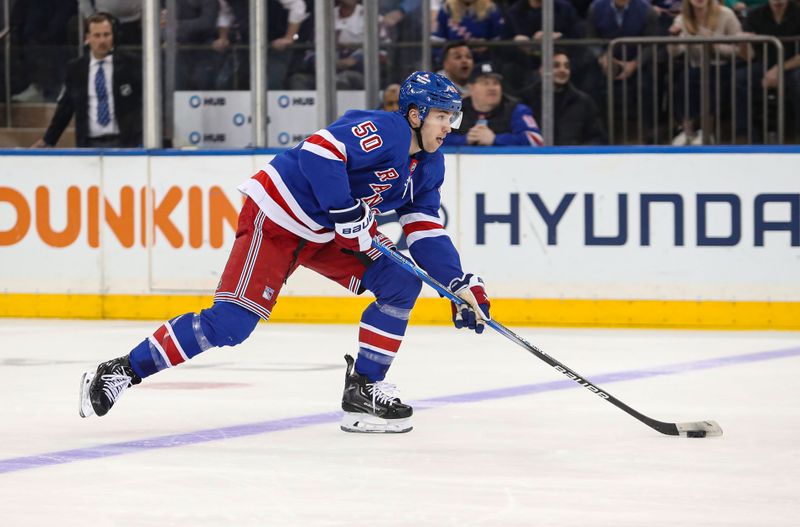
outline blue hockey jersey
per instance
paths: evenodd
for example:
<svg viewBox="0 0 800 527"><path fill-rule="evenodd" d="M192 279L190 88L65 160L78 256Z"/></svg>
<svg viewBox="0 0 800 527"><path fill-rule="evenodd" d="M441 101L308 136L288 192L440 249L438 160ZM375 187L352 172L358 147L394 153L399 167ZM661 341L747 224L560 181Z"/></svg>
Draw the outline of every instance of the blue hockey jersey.
<svg viewBox="0 0 800 527"><path fill-rule="evenodd" d="M439 217L440 188L444 180L444 158L441 152L429 153L422 151L410 158L409 153L413 133L404 117L395 112L351 110L327 127L316 132L293 148L276 156L264 169L240 186L239 190L254 200L272 221L289 231L311 242L326 243L334 239L334 223L329 216L329 211L351 208L360 198L378 213L397 211L412 256L431 276L446 284L463 274L458 254Z"/></svg>

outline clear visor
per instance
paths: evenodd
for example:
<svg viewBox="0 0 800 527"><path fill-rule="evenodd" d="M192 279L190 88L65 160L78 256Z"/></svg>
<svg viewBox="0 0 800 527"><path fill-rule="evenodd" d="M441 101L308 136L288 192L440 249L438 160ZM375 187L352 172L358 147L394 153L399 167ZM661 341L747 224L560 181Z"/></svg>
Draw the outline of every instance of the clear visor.
<svg viewBox="0 0 800 527"><path fill-rule="evenodd" d="M453 129L458 129L461 123L463 114L461 111L449 111L438 109L432 109L426 117L426 121L431 121L431 124L441 126L449 125Z"/></svg>
<svg viewBox="0 0 800 527"><path fill-rule="evenodd" d="M450 118L450 125L452 129L458 129L461 124L463 116L463 112L458 111L456 112L452 112Z"/></svg>

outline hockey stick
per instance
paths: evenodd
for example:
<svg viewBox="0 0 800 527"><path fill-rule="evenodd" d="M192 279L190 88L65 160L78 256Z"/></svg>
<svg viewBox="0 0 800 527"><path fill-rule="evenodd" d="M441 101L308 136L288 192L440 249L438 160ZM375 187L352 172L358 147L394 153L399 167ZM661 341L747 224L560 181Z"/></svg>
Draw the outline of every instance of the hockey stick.
<svg viewBox="0 0 800 527"><path fill-rule="evenodd" d="M519 336L498 322L493 319L484 322L491 328L528 351L567 377L660 433L667 435L699 438L717 436L722 435L722 430L718 423L710 420L694 422L674 423L662 422L649 417L637 411L594 384L584 377ZM403 256L398 252L373 241L373 247L409 272L417 276L440 294L458 305L465 304L464 300L454 294L445 286L430 276L411 261Z"/></svg>

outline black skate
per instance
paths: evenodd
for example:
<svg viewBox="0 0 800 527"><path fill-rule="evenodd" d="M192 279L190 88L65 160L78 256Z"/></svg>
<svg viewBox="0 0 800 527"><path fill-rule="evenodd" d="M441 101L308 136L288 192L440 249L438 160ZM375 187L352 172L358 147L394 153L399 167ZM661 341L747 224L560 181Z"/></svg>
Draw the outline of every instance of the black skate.
<svg viewBox="0 0 800 527"><path fill-rule="evenodd" d="M365 433L402 433L410 431L413 427L410 422L413 411L412 407L402 403L400 399L395 396L396 389L394 385L381 381L370 383L366 377L355 372L354 367L355 361L350 355L344 355L347 365L342 403L342 408L345 412L340 427L343 431Z"/></svg>
<svg viewBox="0 0 800 527"><path fill-rule="evenodd" d="M128 356L124 356L100 364L95 371L86 371L81 378L79 413L81 417L88 417L92 415L102 416L106 414L125 390L133 385L139 384L142 380L131 368Z"/></svg>

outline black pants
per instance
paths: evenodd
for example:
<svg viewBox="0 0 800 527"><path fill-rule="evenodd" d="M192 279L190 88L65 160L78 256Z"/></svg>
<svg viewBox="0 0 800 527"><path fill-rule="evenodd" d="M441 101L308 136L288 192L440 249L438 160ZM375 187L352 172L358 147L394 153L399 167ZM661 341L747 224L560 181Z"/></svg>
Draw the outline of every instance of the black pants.
<svg viewBox="0 0 800 527"><path fill-rule="evenodd" d="M753 126L757 138L760 134L761 127L757 126L763 112L762 108L763 90L761 83L763 75L763 63L753 63L750 72L750 100L748 100L748 72L746 67L740 68L737 72L737 88L736 92L737 102L737 121L736 126L737 134L746 134L749 124ZM791 107L791 113L796 135L798 124L800 120L800 67L784 72L785 103ZM748 123L747 107L752 108L755 123Z"/></svg>
<svg viewBox="0 0 800 527"><path fill-rule="evenodd" d="M676 120L680 122L684 119L698 120L701 116L701 71L699 67L690 67L688 69L688 80L683 68L678 71L674 84L674 113ZM717 65L711 65L708 69L708 85L709 107L710 113L719 118L730 114L731 64L723 64L719 66L719 84L720 96L719 103L721 115L716 115L717 97ZM688 115L686 112L688 101Z"/></svg>

